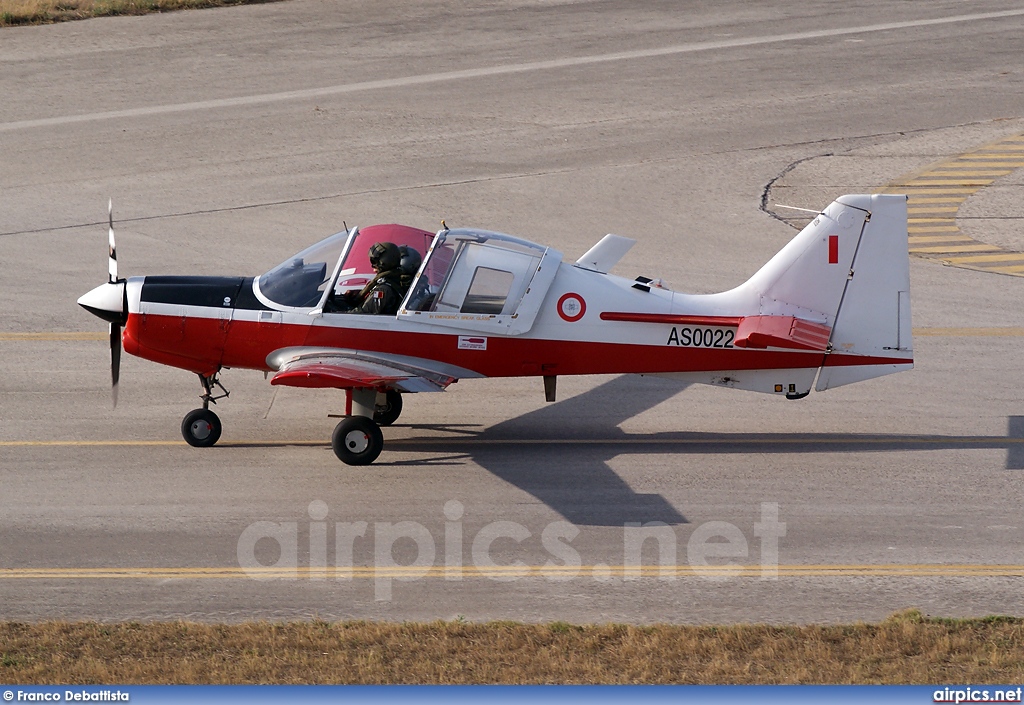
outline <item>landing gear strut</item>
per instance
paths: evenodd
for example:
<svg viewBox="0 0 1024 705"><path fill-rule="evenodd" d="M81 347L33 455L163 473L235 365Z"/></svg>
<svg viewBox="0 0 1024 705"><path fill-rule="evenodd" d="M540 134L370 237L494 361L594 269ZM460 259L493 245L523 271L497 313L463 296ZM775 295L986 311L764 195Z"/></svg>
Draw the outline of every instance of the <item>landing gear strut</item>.
<svg viewBox="0 0 1024 705"><path fill-rule="evenodd" d="M199 375L204 392L201 396L203 403L202 409L193 409L184 417L181 427L182 436L187 443L194 447L211 447L219 440L222 430L222 425L218 416L208 407L211 403L216 404L217 400L229 397L229 393L219 381L218 373L209 376ZM221 393L215 393L215 388L219 389Z"/></svg>
<svg viewBox="0 0 1024 705"><path fill-rule="evenodd" d="M398 419L402 411L403 401L401 393L393 390L387 390L384 394L385 398L382 404L380 401L380 395L378 392L373 419L379 426L390 426Z"/></svg>

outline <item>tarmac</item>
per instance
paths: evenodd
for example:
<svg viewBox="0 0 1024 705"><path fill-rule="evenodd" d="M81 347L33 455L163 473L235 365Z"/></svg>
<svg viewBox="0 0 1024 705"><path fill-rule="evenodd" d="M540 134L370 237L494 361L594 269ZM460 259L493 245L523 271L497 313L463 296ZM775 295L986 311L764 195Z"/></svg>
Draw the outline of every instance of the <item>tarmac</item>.
<svg viewBox="0 0 1024 705"><path fill-rule="evenodd" d="M916 252L911 264L915 370L793 400L635 377L561 378L558 402L547 404L538 379L466 380L443 394L412 395L375 465L356 469L337 462L328 440L345 402L340 392L273 388L256 372L225 371L224 440L211 450L185 446L178 425L201 391L192 374L124 356L118 407L111 409L105 325L75 305L77 297L106 279L106 199L114 199L120 274L255 275L344 226L380 223L487 228L555 246L573 260L609 231L639 240L613 272L662 278L677 291L722 291L743 282L795 234L798 222L778 204L817 209L841 194L884 190L984 145L1024 134L1023 10L1013 2L725 2L685 7L669 2L288 2L0 30L0 248L0 357L0 619L136 620L443 619L655 623L798 623L876 620L909 607L940 616L1024 615L1024 506L1023 279L1012 272L977 271ZM959 199L951 216L966 238L1008 250L1021 249L1021 170L1014 167Z"/></svg>

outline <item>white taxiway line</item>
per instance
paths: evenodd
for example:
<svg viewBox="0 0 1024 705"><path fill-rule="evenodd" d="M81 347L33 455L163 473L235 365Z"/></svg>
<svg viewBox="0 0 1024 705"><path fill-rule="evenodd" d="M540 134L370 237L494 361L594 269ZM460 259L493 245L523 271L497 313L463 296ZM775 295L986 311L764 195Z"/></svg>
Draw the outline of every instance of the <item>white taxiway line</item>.
<svg viewBox="0 0 1024 705"><path fill-rule="evenodd" d="M0 123L0 132L66 125L85 122L142 117L312 99L351 93L414 86L469 79L575 67L608 62L669 56L715 50L835 37L1004 18L1024 15L1024 8L1004 11L969 14L935 18L762 36L680 44L663 47L532 62L528 62L359 82L308 89L156 106Z"/></svg>

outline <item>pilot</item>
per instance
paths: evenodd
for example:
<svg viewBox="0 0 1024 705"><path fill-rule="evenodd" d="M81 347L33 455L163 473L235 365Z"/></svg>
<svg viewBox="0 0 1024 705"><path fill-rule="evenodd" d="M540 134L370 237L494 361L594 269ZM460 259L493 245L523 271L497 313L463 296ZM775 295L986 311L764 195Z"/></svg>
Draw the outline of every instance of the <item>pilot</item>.
<svg viewBox="0 0 1024 705"><path fill-rule="evenodd" d="M407 245L399 245L400 259L399 269L400 273L401 290L403 295L408 292L408 290L419 269L422 262L422 258L417 250Z"/></svg>
<svg viewBox="0 0 1024 705"><path fill-rule="evenodd" d="M357 292L347 292L342 298L344 303L342 310L349 313L359 313L393 315L397 313L402 297L400 261L402 256L398 247L392 242L377 242L369 249L369 260L376 274L372 280L366 284L362 290Z"/></svg>

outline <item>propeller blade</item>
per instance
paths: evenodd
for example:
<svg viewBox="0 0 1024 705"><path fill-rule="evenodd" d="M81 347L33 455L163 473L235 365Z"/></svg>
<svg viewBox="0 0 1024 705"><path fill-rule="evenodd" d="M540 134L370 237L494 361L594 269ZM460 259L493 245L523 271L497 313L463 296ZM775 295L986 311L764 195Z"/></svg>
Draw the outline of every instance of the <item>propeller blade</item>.
<svg viewBox="0 0 1024 705"><path fill-rule="evenodd" d="M114 408L116 408L118 399L119 373L121 353L121 325L114 323L109 323L109 333L111 360L112 400Z"/></svg>
<svg viewBox="0 0 1024 705"><path fill-rule="evenodd" d="M112 198L108 202L109 241L109 257L108 266L109 282L113 283L117 281L117 262L115 242L112 213Z"/></svg>

